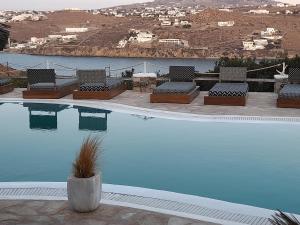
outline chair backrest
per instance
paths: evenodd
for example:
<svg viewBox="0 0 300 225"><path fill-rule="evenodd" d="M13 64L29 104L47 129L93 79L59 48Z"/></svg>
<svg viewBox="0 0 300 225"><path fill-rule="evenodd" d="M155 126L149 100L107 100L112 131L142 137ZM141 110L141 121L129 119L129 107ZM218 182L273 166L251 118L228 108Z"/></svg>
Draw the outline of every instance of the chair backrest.
<svg viewBox="0 0 300 225"><path fill-rule="evenodd" d="M192 82L195 76L195 67L193 66L170 66L169 71L169 73L170 81L175 82Z"/></svg>
<svg viewBox="0 0 300 225"><path fill-rule="evenodd" d="M289 82L294 83L300 83L300 68L289 68Z"/></svg>
<svg viewBox="0 0 300 225"><path fill-rule="evenodd" d="M31 86L31 84L42 83L55 83L56 76L55 71L54 69L28 69L27 72L28 82Z"/></svg>
<svg viewBox="0 0 300 225"><path fill-rule="evenodd" d="M80 83L106 83L106 71L104 70L77 70L77 76L79 80Z"/></svg>
<svg viewBox="0 0 300 225"><path fill-rule="evenodd" d="M219 78L220 82L225 81L235 81L246 82L247 78L247 68L245 67L221 67L220 70L220 74Z"/></svg>

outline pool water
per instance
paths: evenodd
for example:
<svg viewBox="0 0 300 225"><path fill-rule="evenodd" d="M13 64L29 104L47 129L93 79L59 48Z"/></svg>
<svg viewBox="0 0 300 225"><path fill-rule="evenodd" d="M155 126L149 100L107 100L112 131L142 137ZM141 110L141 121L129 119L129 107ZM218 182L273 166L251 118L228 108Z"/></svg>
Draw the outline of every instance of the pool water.
<svg viewBox="0 0 300 225"><path fill-rule="evenodd" d="M72 162L84 138L91 134L104 138L102 144L101 166L105 183L118 184L164 190L207 197L221 200L273 209L280 209L290 212L299 214L300 210L300 124L260 123L224 123L181 121L146 117L69 105L22 103L5 103L0 105L0 182L13 181L65 181L71 171Z"/></svg>

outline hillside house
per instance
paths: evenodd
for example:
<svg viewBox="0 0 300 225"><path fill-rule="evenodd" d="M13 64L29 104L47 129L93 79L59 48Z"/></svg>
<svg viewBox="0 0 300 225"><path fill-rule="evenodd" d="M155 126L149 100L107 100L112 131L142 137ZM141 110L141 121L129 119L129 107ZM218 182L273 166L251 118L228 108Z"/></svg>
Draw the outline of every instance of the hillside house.
<svg viewBox="0 0 300 225"><path fill-rule="evenodd" d="M88 31L90 29L86 28L77 28L73 27L75 28L65 28L65 32L68 33L83 33Z"/></svg>
<svg viewBox="0 0 300 225"><path fill-rule="evenodd" d="M221 27L229 27L234 26L235 22L233 21L220 21L219 23L218 21L218 26Z"/></svg>

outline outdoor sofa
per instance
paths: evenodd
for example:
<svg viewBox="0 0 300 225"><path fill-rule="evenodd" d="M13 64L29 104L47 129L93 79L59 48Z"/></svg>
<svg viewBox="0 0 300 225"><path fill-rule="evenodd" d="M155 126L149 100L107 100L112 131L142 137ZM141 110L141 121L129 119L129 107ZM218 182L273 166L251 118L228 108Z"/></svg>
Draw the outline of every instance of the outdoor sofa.
<svg viewBox="0 0 300 225"><path fill-rule="evenodd" d="M215 84L209 91L208 96L204 96L204 105L219 105L240 106L245 106L248 94L248 90L249 88L246 82L247 76L247 68L243 67L221 67L220 70L219 83Z"/></svg>
<svg viewBox="0 0 300 225"><path fill-rule="evenodd" d="M27 90L23 91L23 98L28 99L58 99L72 93L74 89L76 89L78 85L78 80L74 78L57 78L56 74L54 69L28 69L27 71L28 83Z"/></svg>
<svg viewBox="0 0 300 225"><path fill-rule="evenodd" d="M282 89L280 90L277 101L277 107L282 108L300 108L300 68L289 68L289 76L288 78L289 84L284 85Z"/></svg>
<svg viewBox="0 0 300 225"><path fill-rule="evenodd" d="M73 99L93 99L106 100L111 99L116 96L120 94L126 90L122 79L118 78L110 78L106 76L106 70L78 70L77 75L80 84L79 89L73 92Z"/></svg>
<svg viewBox="0 0 300 225"><path fill-rule="evenodd" d="M169 71L169 75L170 81L164 83L157 87L153 89L153 93L150 96L150 103L169 103L188 104L192 102L199 94L200 92L199 88L193 81L195 74L195 67L191 66L170 66Z"/></svg>
<svg viewBox="0 0 300 225"><path fill-rule="evenodd" d="M11 79L7 78L0 78L0 94L3 94L13 91L14 87L15 86L11 83Z"/></svg>

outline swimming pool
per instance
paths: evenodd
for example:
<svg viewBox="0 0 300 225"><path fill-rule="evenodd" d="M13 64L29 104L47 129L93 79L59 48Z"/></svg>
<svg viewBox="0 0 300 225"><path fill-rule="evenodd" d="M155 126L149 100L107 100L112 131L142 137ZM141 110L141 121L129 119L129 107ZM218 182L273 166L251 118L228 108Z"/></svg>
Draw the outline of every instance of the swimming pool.
<svg viewBox="0 0 300 225"><path fill-rule="evenodd" d="M273 209L279 208L291 212L300 214L300 182L299 178L300 170L300 154L299 147L300 123L226 123L186 121L155 118L71 105L31 103L2 103L0 107L0 128L1 136L0 159L0 182L11 181L65 181L71 170L71 164L83 139L90 134L98 135L103 138L103 152L101 162L105 183L118 184L164 190L207 197L221 200Z"/></svg>

